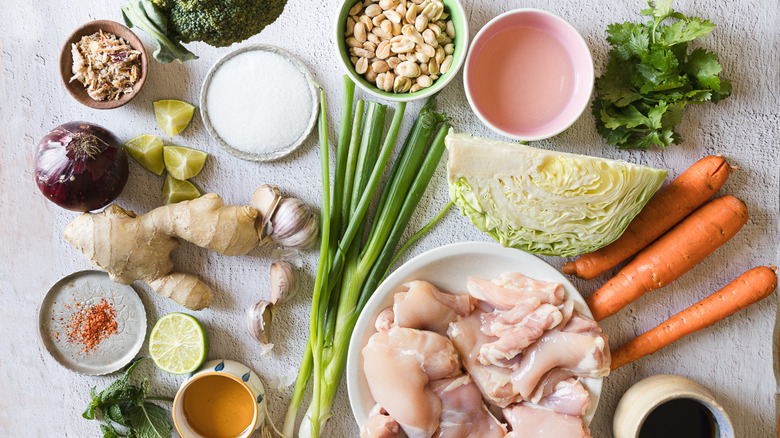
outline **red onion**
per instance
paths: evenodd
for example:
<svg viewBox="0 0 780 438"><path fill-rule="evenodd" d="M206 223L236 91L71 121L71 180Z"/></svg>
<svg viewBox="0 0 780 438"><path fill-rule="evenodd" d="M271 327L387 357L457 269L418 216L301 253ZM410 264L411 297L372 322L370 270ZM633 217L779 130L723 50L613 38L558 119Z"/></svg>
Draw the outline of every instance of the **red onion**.
<svg viewBox="0 0 780 438"><path fill-rule="evenodd" d="M43 194L51 201L64 208L76 211L90 211L103 207L115 199L121 192L128 178L128 168L127 155L118 138L111 132L100 126L84 122L69 122L53 129L39 142L34 162L36 183Z"/></svg>

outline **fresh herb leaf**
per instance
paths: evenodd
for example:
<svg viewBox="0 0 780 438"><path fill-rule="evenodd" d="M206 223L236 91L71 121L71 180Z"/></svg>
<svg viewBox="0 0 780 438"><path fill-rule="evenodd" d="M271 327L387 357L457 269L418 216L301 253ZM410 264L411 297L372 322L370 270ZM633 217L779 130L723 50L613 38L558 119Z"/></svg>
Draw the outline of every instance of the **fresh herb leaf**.
<svg viewBox="0 0 780 438"><path fill-rule="evenodd" d="M117 438L121 437L138 438L170 438L172 428L168 420L167 412L162 408L146 400L149 387L149 380L145 377L139 386L133 385L130 381L131 374L143 358L132 363L123 374L97 395L93 387L90 392L90 403L82 415L85 419L102 419L100 427L104 438ZM119 433L115 428L114 423L127 428L126 434Z"/></svg>
<svg viewBox="0 0 780 438"><path fill-rule="evenodd" d="M683 108L690 102L701 103L709 100L716 103L731 94L731 83L720 77L722 69L715 54L699 48L688 53L688 42L710 35L715 26L711 21L695 17L687 17L672 8L672 0L649 1L650 8L642 11L643 15L652 17L652 21L644 23L615 23L607 27L607 40L612 46L606 72L595 81L596 97L591 110L596 118L598 132L611 144L625 149L636 148L646 149L654 145L663 147L681 142L681 137L673 128L681 121ZM669 25L664 22L669 19L676 20Z"/></svg>
<svg viewBox="0 0 780 438"><path fill-rule="evenodd" d="M167 418L167 412L162 408L150 402L145 402L141 404L134 406L130 414L130 421L131 427L135 430L139 437L148 438L166 438L171 437L172 428Z"/></svg>

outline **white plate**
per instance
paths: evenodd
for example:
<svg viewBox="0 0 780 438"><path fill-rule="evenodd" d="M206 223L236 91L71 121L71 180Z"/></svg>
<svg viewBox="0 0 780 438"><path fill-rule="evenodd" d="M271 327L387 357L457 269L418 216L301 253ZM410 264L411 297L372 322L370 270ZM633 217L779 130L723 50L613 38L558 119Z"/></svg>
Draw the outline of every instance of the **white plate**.
<svg viewBox="0 0 780 438"><path fill-rule="evenodd" d="M486 279L491 279L506 271L520 272L535 279L560 283L565 289L566 297L574 300L576 310L592 319L591 313L582 297L570 282L557 270L537 257L522 251L503 247L497 243L481 242L465 242L452 244L431 250L410 260L390 275L377 289L364 308L357 322L350 341L346 370L349 400L358 426L362 426L375 402L372 397L362 370L363 362L361 351L370 336L376 333L374 323L380 311L393 305L393 296L404 283L414 280L427 280L442 289L452 291L465 291L468 277L474 276ZM589 423L597 406L602 386L602 379L586 378L581 381L590 393L591 405L584 419Z"/></svg>

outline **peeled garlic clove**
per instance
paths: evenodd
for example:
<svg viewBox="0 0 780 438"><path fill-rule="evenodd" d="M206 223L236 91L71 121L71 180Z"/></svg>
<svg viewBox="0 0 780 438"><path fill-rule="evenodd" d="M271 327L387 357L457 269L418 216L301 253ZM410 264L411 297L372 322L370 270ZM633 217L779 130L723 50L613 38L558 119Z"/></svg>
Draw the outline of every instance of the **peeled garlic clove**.
<svg viewBox="0 0 780 438"><path fill-rule="evenodd" d="M270 273L271 294L270 303L274 306L278 306L293 298L297 291L297 270L291 263L284 260L275 261L271 266Z"/></svg>
<svg viewBox="0 0 780 438"><path fill-rule="evenodd" d="M247 327L250 334L261 346L263 354L268 354L274 346L269 340L270 325L273 319L274 312L274 308L269 301L263 300L259 300L247 309L246 315Z"/></svg>
<svg viewBox="0 0 780 438"><path fill-rule="evenodd" d="M250 200L250 206L257 210L260 217L256 222L256 227L260 240L264 239L266 232L266 226L282 198L279 187L275 185L263 185L255 190Z"/></svg>
<svg viewBox="0 0 780 438"><path fill-rule="evenodd" d="M302 201L296 198L283 198L279 203L270 221L267 238L282 246L292 248L306 249L316 243L319 236L319 225L317 217Z"/></svg>

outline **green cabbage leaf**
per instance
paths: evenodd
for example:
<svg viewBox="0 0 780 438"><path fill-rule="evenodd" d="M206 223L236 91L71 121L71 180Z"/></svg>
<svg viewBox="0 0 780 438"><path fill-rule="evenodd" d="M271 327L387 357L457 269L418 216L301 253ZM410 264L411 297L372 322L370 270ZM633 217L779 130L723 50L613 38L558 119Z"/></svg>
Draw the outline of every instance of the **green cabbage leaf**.
<svg viewBox="0 0 780 438"><path fill-rule="evenodd" d="M450 133L445 140L449 152L448 173L449 195L475 226L506 247L514 247L534 254L569 257L593 251L605 246L617 239L662 184L666 176L667 171L626 162L539 149L519 144L493 141L461 134Z"/></svg>

